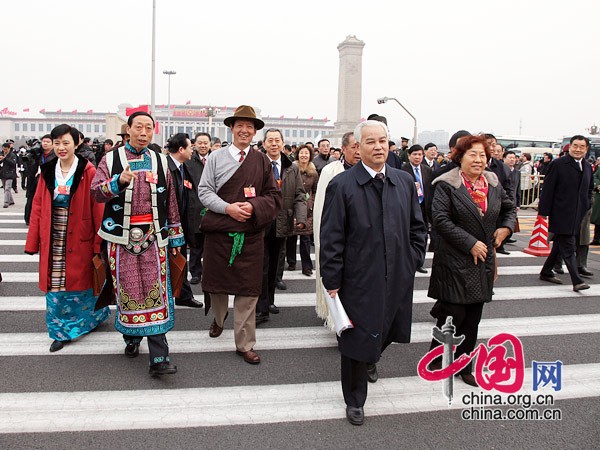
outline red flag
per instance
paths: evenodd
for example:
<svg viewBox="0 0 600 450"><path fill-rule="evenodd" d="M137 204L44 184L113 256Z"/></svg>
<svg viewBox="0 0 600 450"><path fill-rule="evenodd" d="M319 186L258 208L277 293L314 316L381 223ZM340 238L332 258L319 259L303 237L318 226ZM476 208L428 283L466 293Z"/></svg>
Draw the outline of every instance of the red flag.
<svg viewBox="0 0 600 450"><path fill-rule="evenodd" d="M324 117L324 121L327 122L328 120L327 116L325 119Z"/></svg>
<svg viewBox="0 0 600 450"><path fill-rule="evenodd" d="M363 116L361 119L361 122L365 122L366 120Z"/></svg>
<svg viewBox="0 0 600 450"><path fill-rule="evenodd" d="M30 110L30 108L25 108L24 107L23 112L29 112Z"/></svg>
<svg viewBox="0 0 600 450"><path fill-rule="evenodd" d="M175 109L176 107L176 105L170 105L170 109Z"/></svg>
<svg viewBox="0 0 600 450"><path fill-rule="evenodd" d="M309 119L309 120L313 120L314 118L312 115Z"/></svg>
<svg viewBox="0 0 600 450"><path fill-rule="evenodd" d="M93 110L91 109L89 110L87 110L87 114L89 114L93 113Z"/></svg>
<svg viewBox="0 0 600 450"><path fill-rule="evenodd" d="M226 110L227 108L228 107L224 106L220 109L222 110Z"/></svg>
<svg viewBox="0 0 600 450"><path fill-rule="evenodd" d="M126 116L129 116L138 111L149 113L149 110L148 105L140 105L139 107L135 108L126 108Z"/></svg>
<svg viewBox="0 0 600 450"><path fill-rule="evenodd" d="M165 105L163 104L159 106L159 108L164 109L165 107Z"/></svg>
<svg viewBox="0 0 600 450"><path fill-rule="evenodd" d="M45 114L43 113L45 113L45 109L41 109L40 111L39 109L39 113Z"/></svg>
<svg viewBox="0 0 600 450"><path fill-rule="evenodd" d="M160 134L160 125L159 121L156 121L155 126L155 127L154 133L156 134Z"/></svg>
<svg viewBox="0 0 600 450"><path fill-rule="evenodd" d="M283 115L278 118L283 119L284 119L284 115Z"/></svg>
<svg viewBox="0 0 600 450"><path fill-rule="evenodd" d="M62 113L62 109L58 109L57 112L58 113Z"/></svg>
<svg viewBox="0 0 600 450"><path fill-rule="evenodd" d="M76 109L71 112L73 114L77 114L77 109Z"/></svg>
<svg viewBox="0 0 600 450"><path fill-rule="evenodd" d="M186 103L186 105L190 105L191 104L191 100L188 100Z"/></svg>

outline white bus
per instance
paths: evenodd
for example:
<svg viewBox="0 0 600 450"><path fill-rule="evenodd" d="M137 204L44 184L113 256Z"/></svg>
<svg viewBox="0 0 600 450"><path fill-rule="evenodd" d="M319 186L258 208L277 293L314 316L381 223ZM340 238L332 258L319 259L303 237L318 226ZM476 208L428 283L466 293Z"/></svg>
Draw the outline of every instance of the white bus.
<svg viewBox="0 0 600 450"><path fill-rule="evenodd" d="M555 148L560 149L561 147L561 139L556 139L539 137L518 135L513 136L509 135L497 137L497 142L503 146L505 150L524 147L534 147L544 151Z"/></svg>

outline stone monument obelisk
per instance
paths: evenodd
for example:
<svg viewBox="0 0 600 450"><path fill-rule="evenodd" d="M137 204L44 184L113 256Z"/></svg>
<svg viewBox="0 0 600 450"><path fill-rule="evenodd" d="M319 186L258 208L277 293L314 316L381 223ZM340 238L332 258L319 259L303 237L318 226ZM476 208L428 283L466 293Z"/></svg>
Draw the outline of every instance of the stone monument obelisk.
<svg viewBox="0 0 600 450"><path fill-rule="evenodd" d="M361 119L362 74L362 54L365 43L353 35L347 37L343 42L338 45L339 57L338 98L337 120L334 124L333 139L337 146L341 141L343 134L354 129Z"/></svg>

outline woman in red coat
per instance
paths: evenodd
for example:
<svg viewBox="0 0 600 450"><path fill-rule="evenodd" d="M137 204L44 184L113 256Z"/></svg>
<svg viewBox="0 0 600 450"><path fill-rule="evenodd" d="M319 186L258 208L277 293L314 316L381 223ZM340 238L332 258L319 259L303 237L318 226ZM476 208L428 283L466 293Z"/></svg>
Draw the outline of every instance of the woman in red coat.
<svg viewBox="0 0 600 450"><path fill-rule="evenodd" d="M91 331L109 317L108 307L94 312L96 300L92 290L93 274L92 257L100 253L101 240L97 234L103 214L103 205L97 203L90 197L90 187L96 171L92 164L74 153L79 141L79 130L64 124L53 129L51 134L57 159L42 165L40 178L34 198L25 250L29 254L40 253L39 288L46 293L47 308L46 317L49 334L53 342L50 347L50 353L62 349L65 343Z"/></svg>

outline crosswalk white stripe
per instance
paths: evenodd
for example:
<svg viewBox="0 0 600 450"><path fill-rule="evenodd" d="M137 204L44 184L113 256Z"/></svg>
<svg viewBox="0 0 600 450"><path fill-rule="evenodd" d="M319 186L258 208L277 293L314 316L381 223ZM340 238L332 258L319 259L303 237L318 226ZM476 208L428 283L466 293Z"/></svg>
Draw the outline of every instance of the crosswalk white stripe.
<svg viewBox="0 0 600 450"><path fill-rule="evenodd" d="M22 219L0 219L0 224L24 224L24 220Z"/></svg>
<svg viewBox="0 0 600 450"><path fill-rule="evenodd" d="M2 254L0 257L0 262L35 262L39 261L39 255L7 254ZM521 251L511 251L509 255L498 254L498 257L502 259L519 258L534 258L536 257L525 253ZM5 246L25 246L25 240L0 240L0 247ZM426 255L426 259L432 259L434 254L429 252ZM284 274L293 273L297 271L285 271ZM311 254L311 257L314 263L314 254ZM540 259L540 267L543 263L543 259Z"/></svg>
<svg viewBox="0 0 600 450"><path fill-rule="evenodd" d="M7 246L24 246L26 241L24 240L0 240L0 247Z"/></svg>
<svg viewBox="0 0 600 450"><path fill-rule="evenodd" d="M574 292L570 285L564 285L512 287L495 287L493 301L545 300L560 298L585 298L600 296L600 284L592 284L589 290ZM31 296L12 296L10 297L0 297L0 311L38 311L45 310L45 297ZM314 307L316 300L315 293L280 293L279 291L275 293L276 304L280 307ZM427 290L414 290L413 303L418 304L434 303L435 300L427 296ZM233 308L233 297L229 297L229 307ZM201 296L196 297L202 300Z"/></svg>
<svg viewBox="0 0 600 450"><path fill-rule="evenodd" d="M600 333L600 314L484 319L479 326L478 338L483 339L489 338L499 333L510 333L520 337L531 336L594 333ZM272 350L318 348L337 346L335 334L323 327L292 327L280 328L257 329L257 350ZM169 331L168 336L172 353L194 353L231 351L234 347L233 330L225 329L220 339L210 339L206 330L190 331ZM47 333L0 333L0 356L51 355L48 351L49 340ZM124 345L121 334L114 332L96 332L84 336L81 341L66 345L60 354L68 355L120 354ZM419 322L412 325L411 343L431 341L431 330L434 322ZM148 352L143 346L139 351ZM230 326L231 322L225 325Z"/></svg>
<svg viewBox="0 0 600 450"><path fill-rule="evenodd" d="M292 422L339 419L346 417L340 382L319 382L313 383L254 386L230 386L226 387L121 391L37 392L0 394L0 433L48 432L182 428ZM369 386L369 395L365 408L366 422L371 417L394 414L408 414L431 411L445 411L449 409L468 409L461 400L465 395L478 394L481 390L457 381L454 386L455 401L450 407L441 392L441 382L427 382L415 376L410 377L380 378L378 382ZM563 365L561 391L550 391L556 400L596 397L600 396L600 364ZM532 368L526 368L522 394L540 394L532 391ZM131 401L138 398L144 401Z"/></svg>
<svg viewBox="0 0 600 450"><path fill-rule="evenodd" d="M0 212L0 216L12 216L24 218L23 217L24 212L22 211L18 212ZM24 224L24 221L23 222Z"/></svg>
<svg viewBox="0 0 600 450"><path fill-rule="evenodd" d="M0 228L0 234L4 233L7 234L16 234L14 233L21 234L27 234L28 230L27 228Z"/></svg>

